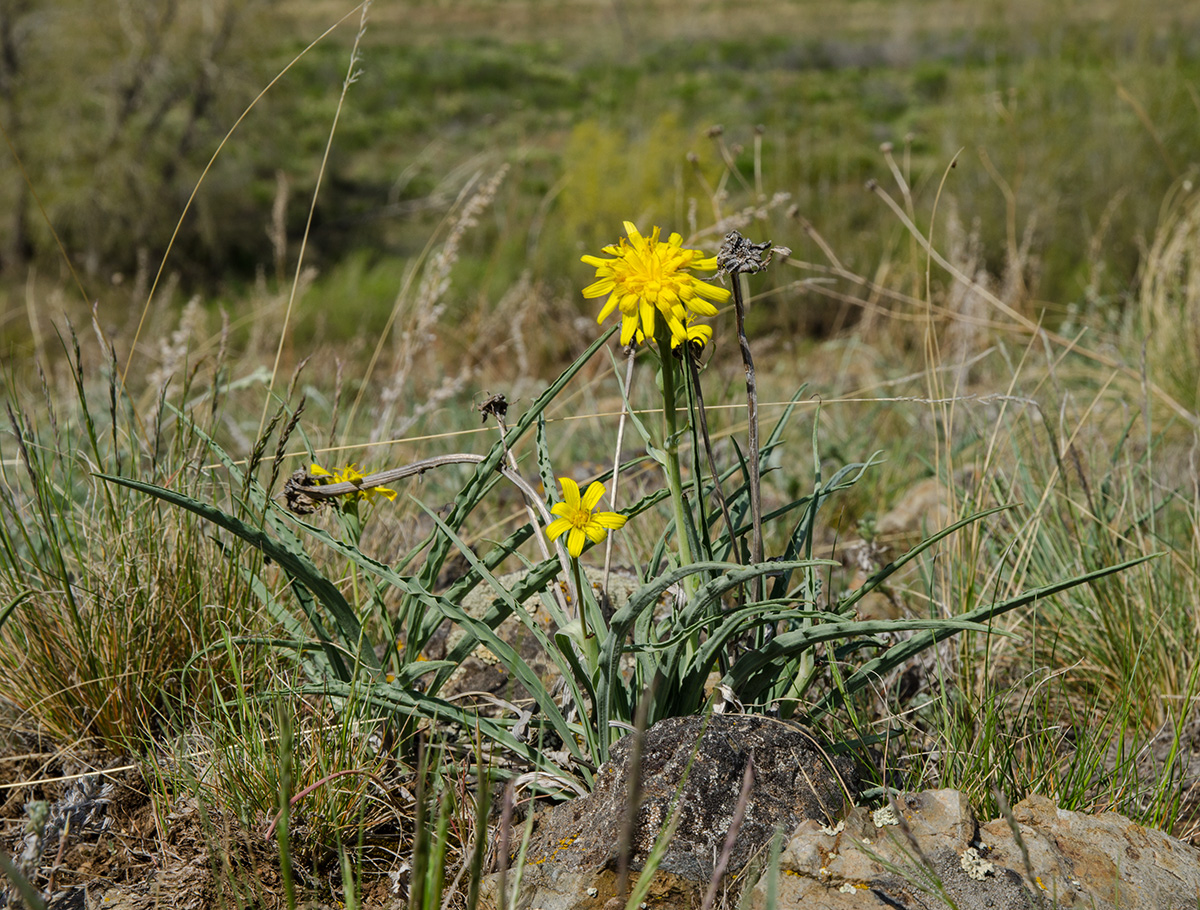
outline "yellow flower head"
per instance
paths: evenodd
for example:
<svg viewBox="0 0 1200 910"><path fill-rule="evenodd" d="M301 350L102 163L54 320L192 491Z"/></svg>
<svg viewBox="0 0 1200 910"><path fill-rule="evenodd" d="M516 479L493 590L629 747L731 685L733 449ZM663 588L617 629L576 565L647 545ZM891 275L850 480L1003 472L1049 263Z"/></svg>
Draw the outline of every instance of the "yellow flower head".
<svg viewBox="0 0 1200 910"><path fill-rule="evenodd" d="M596 298L608 295L597 321L602 322L618 307L622 317L621 344L628 345L639 329L645 338L654 340L656 309L667 320L681 307L686 316L716 316L717 310L711 301L724 302L731 296L728 290L696 279L689 270L716 271L716 257L705 257L701 251L682 248L682 236L673 232L665 242L660 240L660 229L656 226L649 237L642 236L633 223L626 221L624 226L628 239L622 238L617 244L604 247L603 251L615 258L609 259L586 255L581 260L595 267L597 280L583 290L585 298Z"/></svg>
<svg viewBox="0 0 1200 910"><path fill-rule="evenodd" d="M361 486L364 477L357 469L356 464L349 464L343 470L332 472L313 462L309 472L314 478L321 478L323 483L337 483L346 482ZM397 495L396 491L386 487L377 486L368 488L360 489L356 496L374 501L377 496L382 496L390 501L394 501Z"/></svg>
<svg viewBox="0 0 1200 910"><path fill-rule="evenodd" d="M593 482L581 498L578 483L567 477L560 477L564 501L554 504L550 511L558 517L546 529L546 534L552 541L567 532L567 549L570 555L576 558L581 555L587 538L597 544L605 539L608 529L617 530L626 523L626 517L612 511L594 511L605 490L603 485L597 481Z"/></svg>

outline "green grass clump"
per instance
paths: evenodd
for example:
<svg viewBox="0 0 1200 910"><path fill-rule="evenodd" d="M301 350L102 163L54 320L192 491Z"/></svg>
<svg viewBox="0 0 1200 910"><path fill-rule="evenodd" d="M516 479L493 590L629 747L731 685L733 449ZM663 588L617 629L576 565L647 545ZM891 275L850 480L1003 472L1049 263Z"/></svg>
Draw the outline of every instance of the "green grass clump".
<svg viewBox="0 0 1200 910"><path fill-rule="evenodd" d="M170 727L181 706L205 685L200 673L212 663L203 655L224 630L250 623L255 607L237 549L223 549L203 524L99 484L94 474L103 470L172 480L197 494L220 498L226 494L199 470L197 438L179 430L176 416L160 403L154 425L147 427L117 390L116 364L107 363L108 389L86 382L83 356L73 333L65 365L68 371L67 398L43 385L47 397L24 406L11 398L0 528L0 600L23 599L2 628L0 679L11 722L28 736L118 751L144 748L148 737ZM184 397L201 389L185 384ZM107 393L107 401L93 399L95 392Z"/></svg>

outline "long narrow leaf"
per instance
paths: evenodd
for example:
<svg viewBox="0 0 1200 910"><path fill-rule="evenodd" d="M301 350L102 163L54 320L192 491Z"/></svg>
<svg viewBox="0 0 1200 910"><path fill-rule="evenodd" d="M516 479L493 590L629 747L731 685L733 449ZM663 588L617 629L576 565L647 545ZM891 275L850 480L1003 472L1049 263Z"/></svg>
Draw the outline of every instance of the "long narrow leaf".
<svg viewBox="0 0 1200 910"><path fill-rule="evenodd" d="M901 556L882 567L865 581L856 589L845 596L839 601L838 610L843 613L849 612L855 604L901 568L938 542L966 526L994 514L1014 508L1014 504L1005 504L974 513L946 527L920 542Z"/></svg>
<svg viewBox="0 0 1200 910"><path fill-rule="evenodd" d="M847 679L843 690L829 693L816 707L809 718L815 720L839 705L846 696L852 695L868 685L871 680L889 671L947 636L931 629L891 648L881 656L867 663ZM1086 583L1132 568L1160 555L1156 553L1142 556L1108 567L1038 588L1001 602L980 607L955 618L959 621L985 623L1012 610Z"/></svg>
<svg viewBox="0 0 1200 910"><path fill-rule="evenodd" d="M21 593L2 608L0 608L0 630L2 630L4 625L10 617L21 604L33 597L33 592L28 590Z"/></svg>
<svg viewBox="0 0 1200 910"><path fill-rule="evenodd" d="M490 627L472 617L456 605L445 603L441 607L464 628L469 628L502 664L516 682L520 683L536 701L543 714L563 741L566 748L579 758L583 758L565 718L538 676L520 656L514 648L498 636ZM565 681L571 685L571 667L561 660L561 655L507 590L482 565L466 545L435 512L418 502L446 536L485 578L502 599L506 601L510 611L517 613L528 630L539 640L546 652L558 665ZM578 701L580 695L577 687L572 693Z"/></svg>

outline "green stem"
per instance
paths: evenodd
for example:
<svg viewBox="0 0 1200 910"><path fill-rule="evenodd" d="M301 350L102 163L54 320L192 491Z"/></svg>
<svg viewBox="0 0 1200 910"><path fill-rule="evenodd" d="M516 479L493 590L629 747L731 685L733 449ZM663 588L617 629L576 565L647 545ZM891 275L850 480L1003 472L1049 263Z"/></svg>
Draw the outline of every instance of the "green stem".
<svg viewBox="0 0 1200 910"><path fill-rule="evenodd" d="M660 355L663 397L665 469L668 486L671 494L681 566L687 566L693 562L687 524L679 456L675 383L675 361L671 351L669 330L663 325L663 332L659 334L658 341ZM691 594L698 586L698 577L690 574L684 584Z"/></svg>
<svg viewBox="0 0 1200 910"><path fill-rule="evenodd" d="M591 594L590 589L586 594L583 586L584 578L581 572L579 560L573 556L571 560L575 585L577 611L580 622L581 636L579 644L580 652L589 673L593 678L600 663L600 653L598 636L589 629L587 618L587 611L590 604L587 599Z"/></svg>
<svg viewBox="0 0 1200 910"><path fill-rule="evenodd" d="M578 559L572 556L571 559L574 577L576 602L576 609L581 625L584 641L590 634L588 627L584 599L584 591L582 583L580 567Z"/></svg>

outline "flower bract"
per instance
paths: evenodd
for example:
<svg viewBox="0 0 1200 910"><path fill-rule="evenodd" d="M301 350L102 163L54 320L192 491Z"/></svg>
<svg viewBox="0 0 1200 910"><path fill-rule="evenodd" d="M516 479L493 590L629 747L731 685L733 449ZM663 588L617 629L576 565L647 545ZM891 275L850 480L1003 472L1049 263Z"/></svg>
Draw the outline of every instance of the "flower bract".
<svg viewBox="0 0 1200 910"><path fill-rule="evenodd" d="M598 543L604 540L608 530L620 529L626 522L626 517L612 511L596 511L596 507L604 493L604 486L598 481L592 482L582 496L576 482L568 477L560 477L559 481L562 488L563 501L551 506L551 513L558 516L546 529L547 536L554 541L566 532L568 554L577 559L582 553L586 540Z"/></svg>
<svg viewBox="0 0 1200 910"><path fill-rule="evenodd" d="M313 462L310 468L309 474L325 483L334 483L347 482L360 486L363 480L363 476L357 469L356 464L350 464L340 471L330 471ZM356 497L374 501L378 496L382 496L390 501L394 501L397 495L396 491L387 487L377 486L358 490Z"/></svg>
<svg viewBox="0 0 1200 910"><path fill-rule="evenodd" d="M656 311L667 320L673 318L682 323L695 316L715 316L718 312L713 302L724 302L731 296L728 290L697 279L690 271L716 271L716 257L705 257L701 251L683 248L681 234L673 233L664 241L660 239L660 228L654 227L649 237L643 236L631 221L623 223L627 236L614 245L604 246L603 251L614 258L609 259L588 255L582 256L582 261L596 268L596 280L582 291L587 299L608 296L596 321L603 322L616 308L622 313L621 344L628 345L640 330L644 338L654 340Z"/></svg>

